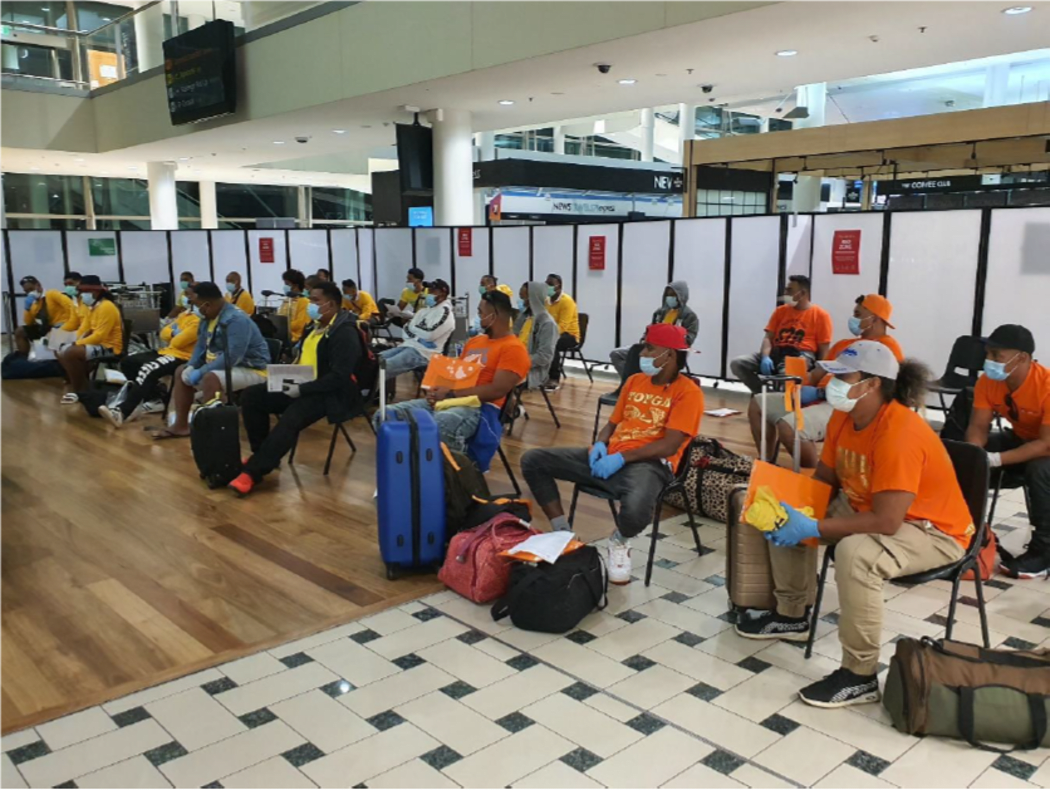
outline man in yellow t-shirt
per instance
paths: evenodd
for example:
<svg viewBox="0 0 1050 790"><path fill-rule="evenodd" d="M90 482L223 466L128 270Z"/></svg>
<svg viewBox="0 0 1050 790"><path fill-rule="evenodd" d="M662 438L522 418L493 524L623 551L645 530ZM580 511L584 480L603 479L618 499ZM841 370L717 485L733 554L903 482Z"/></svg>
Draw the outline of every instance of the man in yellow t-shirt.
<svg viewBox="0 0 1050 790"><path fill-rule="evenodd" d="M250 316L254 314L255 310L255 305L253 297L247 290L242 287L242 280L241 275L237 272L230 272L226 278L226 293L224 297L226 301L232 304Z"/></svg>
<svg viewBox="0 0 1050 790"><path fill-rule="evenodd" d="M573 348L578 344L581 336L576 303L569 295L563 292L563 281L560 275L551 273L546 278L549 302L548 311L558 324L560 336L557 343L555 357L550 367L548 381L543 387L551 391L558 388L561 371L561 357L564 352Z"/></svg>
<svg viewBox="0 0 1050 790"><path fill-rule="evenodd" d="M342 303L343 308L356 315L358 320L362 322L370 322L378 318L380 312L377 304L370 294L359 289L356 282L352 279L344 279L342 283L342 292L343 296Z"/></svg>
<svg viewBox="0 0 1050 790"><path fill-rule="evenodd" d="M400 294L396 305L399 311L409 311L413 313L425 298L428 292L425 286L425 274L421 269L413 267L408 270L406 278L406 285ZM390 323L399 326L404 326L412 320L412 314L406 315L389 316ZM391 299L381 299L379 304L383 319L388 316L387 305L393 304Z"/></svg>
<svg viewBox="0 0 1050 790"><path fill-rule="evenodd" d="M75 285L78 280L66 279L66 292L53 289L45 291L37 277L30 275L22 278L20 284L26 295L24 305L23 326L17 328L15 332L16 349L23 354L28 354L32 341L45 337L51 328L67 323L75 313ZM68 290L73 285L74 297L69 297Z"/></svg>
<svg viewBox="0 0 1050 790"><path fill-rule="evenodd" d="M81 321L78 328L78 337L74 344L59 351L56 357L65 370L70 387L70 394L87 390L90 361L103 356L122 353L124 341L120 311L97 275L85 275L81 279L78 289L83 303L89 310L86 319Z"/></svg>

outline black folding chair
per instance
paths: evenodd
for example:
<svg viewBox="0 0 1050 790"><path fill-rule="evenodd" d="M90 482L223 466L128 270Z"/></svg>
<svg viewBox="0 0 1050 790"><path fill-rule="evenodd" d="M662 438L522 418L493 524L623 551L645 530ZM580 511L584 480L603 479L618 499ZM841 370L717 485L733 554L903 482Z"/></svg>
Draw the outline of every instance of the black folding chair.
<svg viewBox="0 0 1050 790"><path fill-rule="evenodd" d="M515 390L512 390L505 399L503 405L500 410L499 422L502 429L501 434L508 433L513 421L511 417L511 404L516 403ZM497 448L497 452L510 480L513 487L515 496L520 496L522 491L502 446L502 434L501 440Z"/></svg>
<svg viewBox="0 0 1050 790"><path fill-rule="evenodd" d="M592 436L592 444L596 439L599 431L601 410L605 406L615 407L623 384L630 376L640 372L640 353L643 345L639 343L632 346L629 350L621 377L620 386L613 392L599 396ZM687 372L685 373L695 380L698 380Z"/></svg>
<svg viewBox="0 0 1050 790"><path fill-rule="evenodd" d="M265 341L268 348L270 359L272 364L278 364L280 360L283 344L282 340L278 338L265 338Z"/></svg>
<svg viewBox="0 0 1050 790"><path fill-rule="evenodd" d="M939 379L929 384L928 389L937 394L941 408L947 414L946 395L959 395L965 388L975 386L983 366L985 355L985 345L979 337L965 335L957 338L953 345L945 371Z"/></svg>
<svg viewBox="0 0 1050 790"><path fill-rule="evenodd" d="M591 383L594 382L590 367L587 362L582 353L582 349L586 339L589 320L589 314L580 313L578 316L578 321L580 332L580 338L578 342L568 349L563 349L559 354L558 361L561 378L565 377L564 364L566 359L577 359L582 365Z"/></svg>
<svg viewBox="0 0 1050 790"><path fill-rule="evenodd" d="M992 474L994 485L991 503L989 510L988 523L993 529L995 525L995 514L1002 489L1011 490L1022 489L1024 494L1027 512L1031 515L1032 509L1030 495L1023 470L1008 466L1001 466L994 470ZM1003 429L1001 416L996 414L994 418L996 430L1002 433Z"/></svg>
<svg viewBox="0 0 1050 790"><path fill-rule="evenodd" d="M123 318L123 310L118 306L121 317L122 349L119 354L105 354L89 361L92 368L92 378L96 380L99 372L105 365L119 369L120 365L128 355L129 346L132 335L132 320Z"/></svg>
<svg viewBox="0 0 1050 790"><path fill-rule="evenodd" d="M508 435L512 433L515 421L516 423L518 407L523 404L523 395L528 390L527 386L524 382L516 388L512 394L515 400L515 405L509 409L509 420L506 431ZM538 390L543 398L557 430L561 428L561 424L547 392L541 386ZM523 415L526 420L530 419L528 412L524 410Z"/></svg>
<svg viewBox="0 0 1050 790"><path fill-rule="evenodd" d="M974 571L974 580L984 646L990 649L990 642L982 582L978 565L978 555L985 541L986 527L985 514L988 496L990 469L986 451L972 444L948 440L944 440L975 528L975 532L963 557L957 562L891 580L898 585L916 585L939 579L951 580L952 584L945 637L950 640L953 630L960 582L965 572ZM805 652L805 658L811 657L824 589L830 564L834 556L834 544L826 548L819 577Z"/></svg>

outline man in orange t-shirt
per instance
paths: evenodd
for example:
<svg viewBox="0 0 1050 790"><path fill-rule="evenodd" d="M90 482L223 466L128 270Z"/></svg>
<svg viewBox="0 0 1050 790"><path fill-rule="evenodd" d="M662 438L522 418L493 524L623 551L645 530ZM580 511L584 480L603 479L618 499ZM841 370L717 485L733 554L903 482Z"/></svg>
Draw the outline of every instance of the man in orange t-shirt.
<svg viewBox="0 0 1050 790"><path fill-rule="evenodd" d="M756 395L763 390L759 375L772 375L783 371L785 357L800 356L807 358L807 367L811 368L815 360L825 358L832 338L833 326L831 317L825 310L810 301L810 279L803 275L791 275L781 300L783 304L774 311L767 324L760 351L755 354L744 355L733 360L730 365L733 374Z"/></svg>
<svg viewBox="0 0 1050 790"><path fill-rule="evenodd" d="M835 543L835 577L840 604L839 635L843 653L841 668L799 691L803 701L819 707L837 707L879 700L877 672L881 640L884 581L956 562L962 558L976 530L945 446L921 416L911 410L924 400L925 368L917 363L899 363L887 345L873 341L857 341L834 360L818 363L835 377L827 384L827 401L835 408L815 477L840 493L824 519L815 520L786 505L787 521L766 536L769 543L777 611L736 625L736 633L747 638L806 641L810 627L806 611L815 583L816 550L800 543L810 537Z"/></svg>
<svg viewBox="0 0 1050 790"><path fill-rule="evenodd" d="M1033 529L1030 541L1023 555L1003 559L1002 567L1009 575L1025 579L1050 577L1050 369L1034 361L1035 342L1031 332L1021 325L1004 325L995 329L986 342L987 354L984 371L975 388L973 410L965 441L987 448L991 465L1001 474L1007 470L1023 476L1029 504L1029 519ZM1011 428L989 435L993 414L1006 418Z"/></svg>
<svg viewBox="0 0 1050 790"><path fill-rule="evenodd" d="M684 327L657 323L648 328L640 360L642 372L629 377L623 384L614 412L591 448L530 449L521 459L522 471L535 499L557 531L572 529L564 514L556 481L562 480L604 490L620 502L618 522L609 545L608 577L613 584L627 584L632 579L629 540L650 525L658 493L673 477L688 441L698 432L705 402L700 387L679 372L684 368L689 347Z"/></svg>

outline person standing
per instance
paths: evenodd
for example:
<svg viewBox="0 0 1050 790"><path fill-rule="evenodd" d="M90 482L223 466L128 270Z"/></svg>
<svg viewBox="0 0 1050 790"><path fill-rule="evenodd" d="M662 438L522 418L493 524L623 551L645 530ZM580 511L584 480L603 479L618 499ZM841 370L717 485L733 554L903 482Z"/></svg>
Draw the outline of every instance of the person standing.
<svg viewBox="0 0 1050 790"><path fill-rule="evenodd" d="M563 291L563 281L560 275L551 273L547 276L546 281L549 302L548 311L557 323L560 335L556 347L556 353L549 370L548 379L544 387L550 391L558 388L561 371L560 357L563 352L574 347L579 343L581 336L578 317L578 310L575 301Z"/></svg>

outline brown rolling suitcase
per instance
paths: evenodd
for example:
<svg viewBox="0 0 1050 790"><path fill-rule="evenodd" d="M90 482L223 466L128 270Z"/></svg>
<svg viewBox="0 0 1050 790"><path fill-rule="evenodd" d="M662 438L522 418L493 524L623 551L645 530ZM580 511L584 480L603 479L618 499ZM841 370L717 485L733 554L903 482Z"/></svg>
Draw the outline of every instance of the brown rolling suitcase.
<svg viewBox="0 0 1050 790"><path fill-rule="evenodd" d="M726 573L726 586L732 608L738 613L749 609L762 610L771 610L775 608L768 544L760 531L740 522L740 518L746 496L747 486L738 486L730 493L727 510Z"/></svg>

